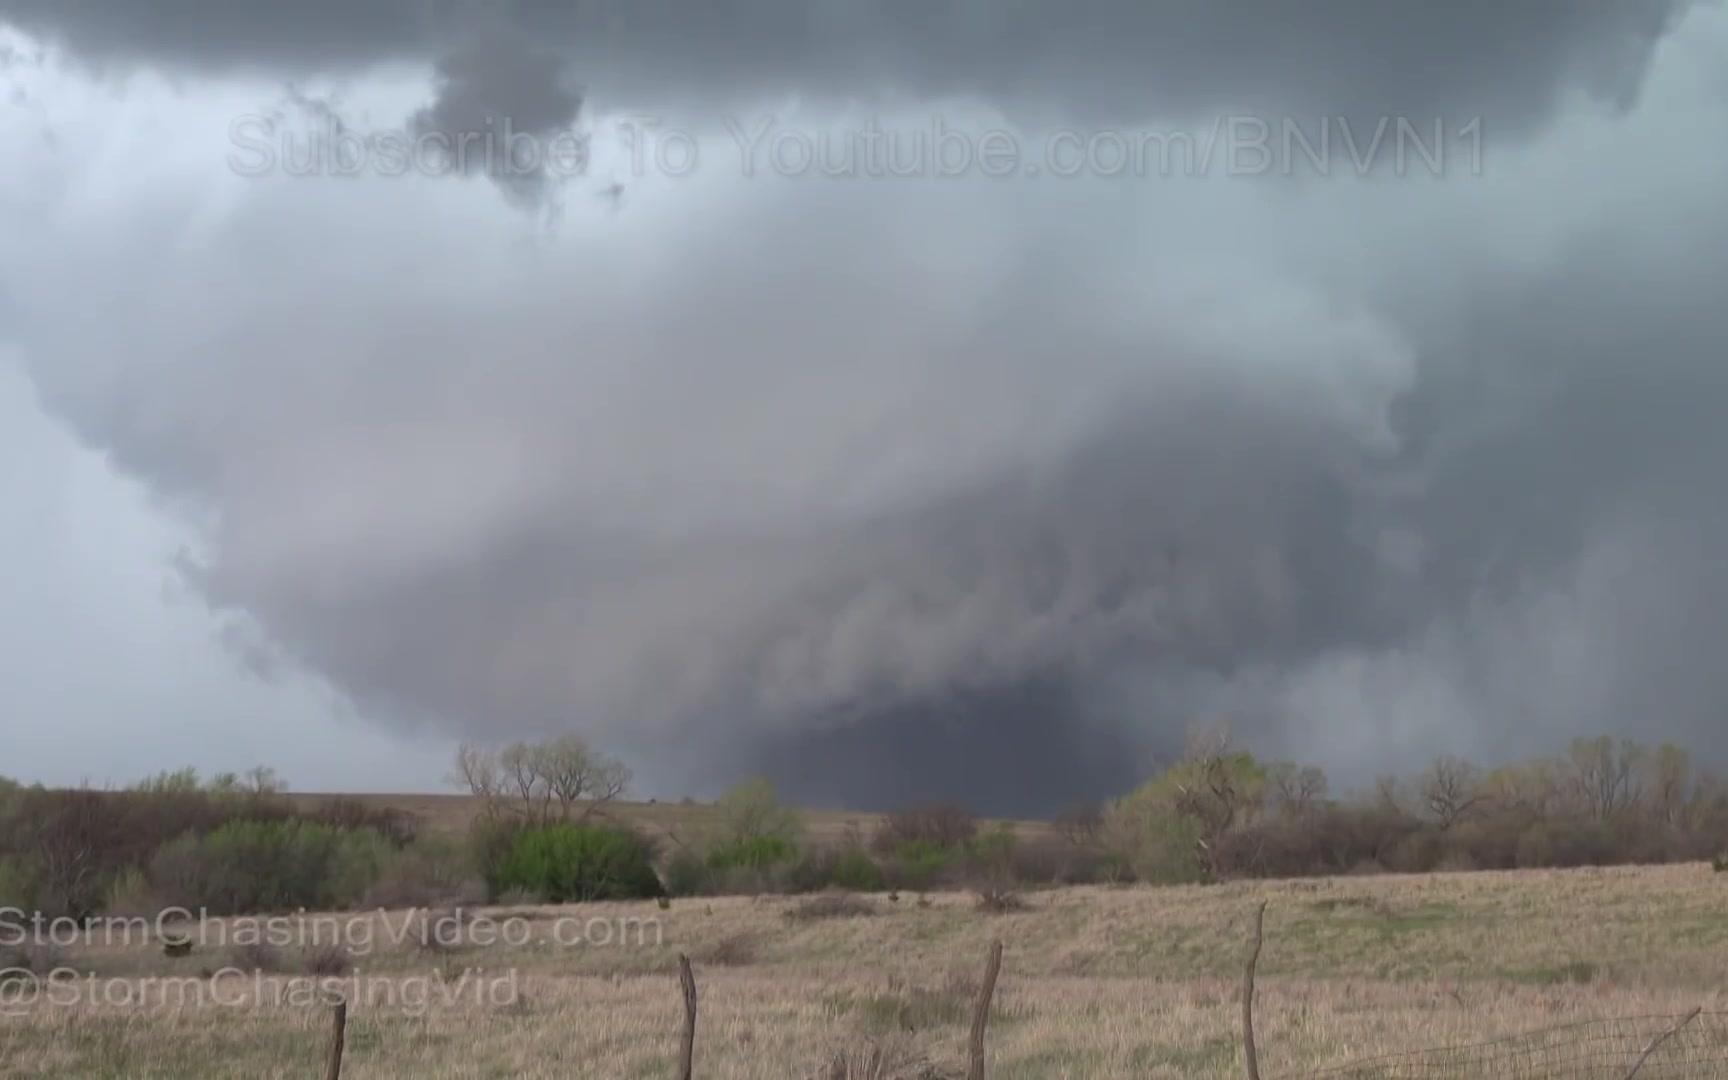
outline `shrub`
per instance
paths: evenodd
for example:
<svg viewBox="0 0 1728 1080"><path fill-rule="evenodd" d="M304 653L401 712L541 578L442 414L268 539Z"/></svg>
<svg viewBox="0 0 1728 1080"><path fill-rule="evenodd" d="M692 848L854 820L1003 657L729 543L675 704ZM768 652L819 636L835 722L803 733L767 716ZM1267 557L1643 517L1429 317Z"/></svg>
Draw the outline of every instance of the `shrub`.
<svg viewBox="0 0 1728 1080"><path fill-rule="evenodd" d="M747 933L734 933L722 938L699 952L698 957L703 962L718 966L746 966L755 962L758 954L758 943L755 937Z"/></svg>
<svg viewBox="0 0 1728 1080"><path fill-rule="evenodd" d="M860 892L877 892L884 886L884 876L880 867L861 847L849 846L836 853L830 875L830 884L838 888Z"/></svg>
<svg viewBox="0 0 1728 1080"><path fill-rule="evenodd" d="M20 976L25 972L40 977L47 977L66 966L66 958L60 947L48 941L25 943L0 949L0 971Z"/></svg>
<svg viewBox="0 0 1728 1080"><path fill-rule="evenodd" d="M937 802L908 808L887 815L875 833L872 845L882 854L899 854L911 844L943 850L956 850L970 842L977 833L976 821L970 813L956 804Z"/></svg>
<svg viewBox="0 0 1728 1080"><path fill-rule="evenodd" d="M902 845L887 862L886 875L889 883L895 888L922 891L933 888L943 876L957 856L957 852L924 842L913 841Z"/></svg>
<svg viewBox="0 0 1728 1080"><path fill-rule="evenodd" d="M255 941L234 946L228 953L228 965L244 972L254 972L271 973L284 971L283 959L277 949L267 943Z"/></svg>
<svg viewBox="0 0 1728 1080"><path fill-rule="evenodd" d="M796 863L787 869L784 880L788 892L813 893L835 888L850 891L870 892L881 890L884 880L882 870L859 844L850 843L840 847L820 847L805 851Z"/></svg>
<svg viewBox="0 0 1728 1080"><path fill-rule="evenodd" d="M402 908L481 903L487 897L485 884L472 865L471 853L458 842L442 836L426 835L388 857L380 873L365 892L364 907Z"/></svg>
<svg viewBox="0 0 1728 1080"><path fill-rule="evenodd" d="M652 867L650 846L632 831L611 826L560 824L520 830L489 884L494 895L515 888L528 890L547 902L650 898L665 892Z"/></svg>
<svg viewBox="0 0 1728 1080"><path fill-rule="evenodd" d="M310 948L303 956L302 967L307 974L322 976L343 976L349 974L352 969L352 960L346 949L337 944L325 944Z"/></svg>
<svg viewBox="0 0 1728 1080"><path fill-rule="evenodd" d="M771 783L765 779L757 778L737 785L722 796L715 805L716 814L723 839L735 841L767 836L796 841L803 828L801 816L796 810L781 803Z"/></svg>
<svg viewBox="0 0 1728 1080"><path fill-rule="evenodd" d="M984 914L1007 914L1026 910L1029 906L1022 896L1015 892L1000 887L987 887L977 891L976 909Z"/></svg>
<svg viewBox="0 0 1728 1080"><path fill-rule="evenodd" d="M390 850L387 840L370 830L349 831L301 820L265 821L233 821L204 836L188 834L162 847L151 860L150 881L156 890L175 904L219 914L289 910L298 908L331 909L353 906L375 880Z"/></svg>
<svg viewBox="0 0 1728 1080"><path fill-rule="evenodd" d="M665 886L668 893L674 896L686 896L701 895L711 891L711 875L704 859L696 853L686 848L682 848L671 856L667 863L665 873Z"/></svg>
<svg viewBox="0 0 1728 1080"><path fill-rule="evenodd" d="M32 865L21 857L0 857L0 908L14 908L21 911L32 911L36 909L36 884L37 876Z"/></svg>
<svg viewBox="0 0 1728 1080"><path fill-rule="evenodd" d="M127 867L115 876L109 886L103 906L104 912L111 915L131 917L148 917L163 907L143 871L136 867Z"/></svg>
<svg viewBox="0 0 1728 1080"><path fill-rule="evenodd" d="M1006 825L1001 825L989 831L979 834L966 844L964 853L967 869L974 878L1000 884L1015 881L1017 843L1011 828Z"/></svg>
<svg viewBox="0 0 1728 1080"><path fill-rule="evenodd" d="M1169 884L1198 882L1205 879L1205 869L1195 855L1201 838L1199 825L1190 817L1178 812L1154 781L1132 794L1112 803L1105 813L1102 841L1108 853L1113 856L1141 882Z"/></svg>
<svg viewBox="0 0 1728 1080"><path fill-rule="evenodd" d="M467 837L469 861L485 883L489 894L495 897L501 890L496 885L499 868L509 856L519 835L525 827L521 823L509 819L482 817L471 822Z"/></svg>
<svg viewBox="0 0 1728 1080"><path fill-rule="evenodd" d="M709 850L706 861L711 870L721 871L737 868L763 870L778 865L792 862L797 857L797 849L790 839L775 835L763 835L727 841L717 844Z"/></svg>
<svg viewBox="0 0 1728 1080"><path fill-rule="evenodd" d="M877 908L866 899L845 893L828 893L803 900L783 913L788 920L795 921L871 916L877 914Z"/></svg>
<svg viewBox="0 0 1728 1080"><path fill-rule="evenodd" d="M860 1001L862 1018L869 1027L880 1032L917 1032L959 1024L967 1013L967 999L962 987L947 986L940 988L912 987L904 990L867 996Z"/></svg>
<svg viewBox="0 0 1728 1080"><path fill-rule="evenodd" d="M419 835L419 818L412 813L388 807L373 807L360 800L351 798L337 798L321 801L307 816L313 820L347 830L369 829L386 838L395 847L405 847L413 843Z"/></svg>

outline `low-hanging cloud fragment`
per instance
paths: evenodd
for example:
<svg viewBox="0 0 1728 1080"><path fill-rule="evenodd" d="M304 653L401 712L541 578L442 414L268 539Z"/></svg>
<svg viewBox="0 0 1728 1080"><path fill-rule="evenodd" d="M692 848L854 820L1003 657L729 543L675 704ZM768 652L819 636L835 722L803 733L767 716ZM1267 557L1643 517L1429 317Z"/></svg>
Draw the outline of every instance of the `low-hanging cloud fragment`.
<svg viewBox="0 0 1728 1080"><path fill-rule="evenodd" d="M581 109L582 97L565 62L554 53L536 46L512 30L489 33L437 62L437 99L412 117L408 128L417 139L439 136L451 155L450 162L460 174L489 176L514 202L529 207L542 206L560 177L550 140L562 135L575 139L572 129ZM571 149L581 150L580 143L571 142Z"/></svg>

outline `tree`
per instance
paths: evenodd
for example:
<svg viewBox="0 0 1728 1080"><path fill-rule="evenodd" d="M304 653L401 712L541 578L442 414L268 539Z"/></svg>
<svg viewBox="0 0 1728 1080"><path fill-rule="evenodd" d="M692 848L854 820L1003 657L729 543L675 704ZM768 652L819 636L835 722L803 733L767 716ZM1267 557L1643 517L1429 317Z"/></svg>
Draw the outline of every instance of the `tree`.
<svg viewBox="0 0 1728 1080"><path fill-rule="evenodd" d="M873 839L873 846L882 854L893 854L904 850L910 845L920 845L932 850L944 851L959 850L977 835L977 822L971 813L960 804L949 802L931 802L908 807L888 814L880 824Z"/></svg>
<svg viewBox="0 0 1728 1080"><path fill-rule="evenodd" d="M467 788L472 796L481 802L483 814L491 820L504 816L504 792L502 776L496 753L472 744L464 743L458 747L453 771L448 778L452 784Z"/></svg>
<svg viewBox="0 0 1728 1080"><path fill-rule="evenodd" d="M627 766L593 750L586 741L574 734L541 743L516 742L496 752L469 744L458 747L450 782L466 789L483 804L483 813L490 819L513 817L532 826L572 820L584 822L625 793L632 775Z"/></svg>
<svg viewBox="0 0 1728 1080"><path fill-rule="evenodd" d="M1649 756L1647 763L1650 810L1658 822L1670 826L1680 825L1686 817L1693 787L1692 767L1689 754L1683 749L1670 743L1663 743Z"/></svg>
<svg viewBox="0 0 1728 1080"><path fill-rule="evenodd" d="M1235 750L1227 734L1211 734L1195 740L1186 758L1167 774L1175 790L1175 808L1196 823L1196 855L1208 880L1214 880L1221 876L1219 858L1222 839L1236 826L1243 824L1261 802L1267 775L1250 753Z"/></svg>
<svg viewBox="0 0 1728 1080"><path fill-rule="evenodd" d="M556 803L560 821L567 821L580 804L581 810L576 821L584 822L601 807L623 795L631 778L631 772L623 763L597 754L579 736L567 735L540 746L536 758L542 781Z"/></svg>
<svg viewBox="0 0 1728 1080"><path fill-rule="evenodd" d="M1488 797L1478 769L1470 763L1449 754L1436 759L1422 779L1421 794L1423 804L1443 832L1449 829L1484 803Z"/></svg>
<svg viewBox="0 0 1728 1080"><path fill-rule="evenodd" d="M1598 821L1604 821L1637 804L1642 794L1639 772L1645 754L1642 748L1628 739L1616 744L1609 735L1592 739L1582 738L1572 742L1568 759L1572 772L1571 779L1573 793L1589 816Z"/></svg>
<svg viewBox="0 0 1728 1080"><path fill-rule="evenodd" d="M197 769L192 767L186 767L176 770L165 770L145 778L134 785L133 791L149 794L182 794L197 793L203 789Z"/></svg>
<svg viewBox="0 0 1728 1080"><path fill-rule="evenodd" d="M238 796L266 796L280 794L288 788L273 769L260 765L247 770L243 773L221 772L212 777L206 789L212 794Z"/></svg>
<svg viewBox="0 0 1728 1080"><path fill-rule="evenodd" d="M514 806L516 814L523 820L532 824L543 824L548 820L551 792L543 777L537 747L531 743L519 742L504 747L498 754L498 763L505 789Z"/></svg>
<svg viewBox="0 0 1728 1080"><path fill-rule="evenodd" d="M1080 848L1090 848L1098 842L1103 830L1104 810L1097 802L1086 800L1075 804L1058 816L1053 822L1056 832L1071 844Z"/></svg>
<svg viewBox="0 0 1728 1080"><path fill-rule="evenodd" d="M716 805L716 829L718 841L723 844L745 847L764 840L782 841L795 845L802 835L802 820L797 811L780 802L771 782L764 778L755 778L740 783L723 795Z"/></svg>
<svg viewBox="0 0 1728 1080"><path fill-rule="evenodd" d="M1325 798L1330 787L1325 773L1317 767L1301 766L1291 762L1277 762L1266 767L1267 783L1275 808L1287 816L1302 817L1309 815Z"/></svg>
<svg viewBox="0 0 1728 1080"><path fill-rule="evenodd" d="M1133 792L1110 803L1104 812L1100 837L1102 846L1115 864L1130 871L1141 882L1176 884L1202 880L1201 865L1195 857L1198 834L1195 824L1176 810L1170 785L1160 776L1148 781Z"/></svg>
<svg viewBox="0 0 1728 1080"><path fill-rule="evenodd" d="M1185 758L1126 797L1113 803L1105 815L1104 834L1107 850L1130 865L1142 879L1160 881L1219 880L1223 870L1223 840L1235 830L1249 823L1265 795L1267 772L1249 753L1234 749L1227 735L1214 734L1196 738Z"/></svg>

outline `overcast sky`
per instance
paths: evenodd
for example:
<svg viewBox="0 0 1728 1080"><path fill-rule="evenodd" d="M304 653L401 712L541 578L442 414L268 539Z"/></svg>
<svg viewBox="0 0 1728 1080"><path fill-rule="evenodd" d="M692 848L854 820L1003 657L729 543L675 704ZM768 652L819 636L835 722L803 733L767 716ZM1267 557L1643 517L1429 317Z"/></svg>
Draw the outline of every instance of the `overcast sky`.
<svg viewBox="0 0 1728 1080"><path fill-rule="evenodd" d="M1505 759L1603 731L1684 741L1710 755L1728 718L1728 484L1728 141L1728 11L1674 0L1393 3L735 3L724 17L665 3L308 4L174 0L0 1L0 615L0 722L14 729L0 773L52 782L125 782L162 767L274 765L299 789L437 789L453 744L577 730L634 764L650 794L706 793L760 770L809 802L881 805L940 793L1019 813L1122 787L1197 723L1223 721L1258 752L1318 762L1355 781L1448 751ZM471 137L460 168L438 152Z"/></svg>

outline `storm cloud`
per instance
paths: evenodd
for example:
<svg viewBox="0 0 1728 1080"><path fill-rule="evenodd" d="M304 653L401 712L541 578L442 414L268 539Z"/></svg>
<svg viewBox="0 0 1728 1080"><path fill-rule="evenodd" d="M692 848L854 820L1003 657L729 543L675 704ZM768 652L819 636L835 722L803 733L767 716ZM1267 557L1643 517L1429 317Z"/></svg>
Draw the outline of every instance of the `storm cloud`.
<svg viewBox="0 0 1728 1080"><path fill-rule="evenodd" d="M1012 4L911 0L865 5L836 0L742 0L709 6L664 0L621 0L576 4L554 0L380 0L360 6L324 0L289 7L260 0L213 5L194 0L0 0L0 18L97 63L160 64L195 70L345 71L369 63L444 57L465 48L473 35L508 29L565 57L598 96L636 107L815 95L839 100L974 97L1033 112L1057 110L1112 122L1216 108L1319 114L1470 115L1491 111L1503 127L1523 127L1544 117L1574 88L1629 103L1656 41L1692 6L1689 0L1626 0L1619 2L1457 0L1446 4L1349 0L1214 2L1210 0L1092 0L1077 4Z"/></svg>
<svg viewBox="0 0 1728 1080"><path fill-rule="evenodd" d="M481 739L576 727L667 777L705 784L767 768L809 800L877 805L941 793L999 811L1039 810L1123 783L1199 721L1224 717L1256 747L1365 775L1441 749L1510 754L1595 730L1696 737L1720 727L1728 692L1714 653L1728 625L1728 498L1724 498L1728 149L1701 135L1728 120L1722 11L1658 4L1214 5L901 8L740 4L714 16L647 4L571 17L550 6L505 5L461 27L448 8L401 3L272 27L274 6L155 6L0 2L0 16L80 61L44 77L77 83L91 60L201 79L208 104L147 137L160 162L135 178L89 147L46 148L0 126L21 165L0 187L13 246L0 271L9 338L50 410L198 532L181 570L213 607L256 623L271 650L339 685L376 724L422 723ZM220 168L226 119L289 73L344 71L363 97L374 63L425 64L424 124L458 132L518 114L540 132L572 123L583 105L680 104L700 118L721 98L817 130L941 113L958 128L1007 127L1034 143L1042 115L1147 118L1235 108L1298 113L1479 115L1506 135L1475 172L1409 176L831 180L741 174L718 123L693 123L709 166L684 179L642 177L626 213L573 209L550 236L527 228L485 191L413 178L240 180ZM133 77L130 107L175 115L175 93ZM497 81L526 48L543 60Z"/></svg>

